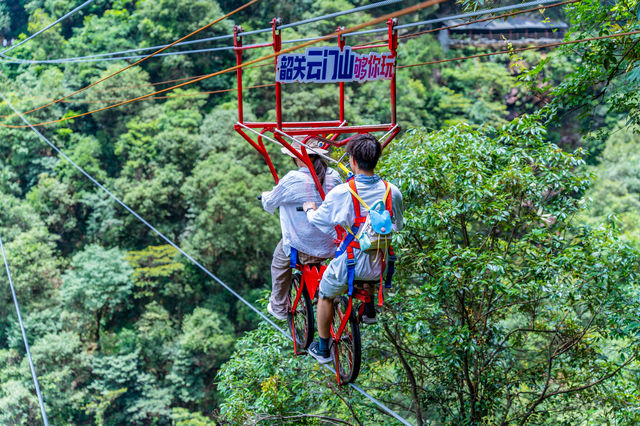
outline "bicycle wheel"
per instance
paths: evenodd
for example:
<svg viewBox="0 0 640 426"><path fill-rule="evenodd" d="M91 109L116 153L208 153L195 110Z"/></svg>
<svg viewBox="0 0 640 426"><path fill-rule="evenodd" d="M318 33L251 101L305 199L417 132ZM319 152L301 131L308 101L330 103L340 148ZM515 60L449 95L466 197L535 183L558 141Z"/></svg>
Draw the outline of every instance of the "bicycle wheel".
<svg viewBox="0 0 640 426"><path fill-rule="evenodd" d="M355 314L354 307L352 307L352 311L348 319L348 323L345 327L339 340L333 342L334 346L334 362L336 370L340 375L340 379L341 383L350 383L356 380L360 370L361 362L361 341L359 329ZM348 304L348 299L343 296L334 299L334 320L332 326L334 335L337 333L340 325L343 320Z"/></svg>
<svg viewBox="0 0 640 426"><path fill-rule="evenodd" d="M290 301L290 306L292 306L298 293L301 289L302 293L297 305L295 312L288 311L289 326L292 336L295 336L297 353L301 353L308 348L313 340L314 334L314 316L312 302L306 287L301 287L301 273L294 273L292 279L292 284L289 295Z"/></svg>

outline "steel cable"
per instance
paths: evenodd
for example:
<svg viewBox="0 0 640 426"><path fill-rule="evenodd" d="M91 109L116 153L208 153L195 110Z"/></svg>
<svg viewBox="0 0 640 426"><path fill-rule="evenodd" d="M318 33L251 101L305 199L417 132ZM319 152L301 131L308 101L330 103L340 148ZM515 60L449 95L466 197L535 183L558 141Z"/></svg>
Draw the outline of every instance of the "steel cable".
<svg viewBox="0 0 640 426"><path fill-rule="evenodd" d="M8 261L6 256L2 240L0 237L0 248L4 262L13 299L19 323L31 372L32 378L34 382L35 389L44 425L48 426L48 421L41 392L28 342L21 314L17 297L13 283Z"/></svg>
<svg viewBox="0 0 640 426"><path fill-rule="evenodd" d="M529 50L533 50L575 44L585 42L594 41L640 34L640 30L628 32L588 38L545 44L536 46L532 46L485 53L453 58L439 60L405 65L399 66L396 68L401 69L449 62L458 61L475 58L485 57L504 54L515 53Z"/></svg>
<svg viewBox="0 0 640 426"><path fill-rule="evenodd" d="M213 77L261 62L314 44L340 36L358 31L363 28L380 23L393 18L416 12L417 11L440 3L446 0L429 0L415 5L357 25L290 47L277 52L248 61L240 65L236 65L225 69L190 80L186 82L157 91L108 106L83 113L65 117L59 119L32 124L30 126L41 126L65 121L99 112L140 100ZM0 126L10 128L24 128L29 126L23 125L9 125L0 123ZM44 107L40 107L29 111L30 113ZM67 98L72 95L70 95L56 101L58 102Z"/></svg>
<svg viewBox="0 0 640 426"><path fill-rule="evenodd" d="M11 63L42 64L40 63L55 64L111 61L116 60L128 60L142 58L146 55L115 56L122 54L163 48L169 45L160 45L147 48L133 49L115 52L69 58L45 60L25 60L17 58L9 58L10 60L0 62ZM553 3L558 0L539 0L530 2L450 16L400 25L395 28L402 29L442 22L453 19L462 19L491 13L495 13L532 6L539 6ZM513 13L467 22L414 34L401 35L400 38L408 37L441 30L448 28L453 28L479 22L506 17L541 9L539 7ZM219 51L234 50L234 46L223 46L210 48L164 53L155 56L185 55L186 54L203 53ZM344 15L362 10L361 8L355 8L350 10L327 15L277 27L277 29L288 28L310 22L314 22L327 19L331 17ZM230 38L234 35L226 35L175 43L176 46ZM387 31L387 28L374 29L355 32L345 36L355 36L383 32ZM400 1L401 0L390 0L363 6L369 9L382 6ZM286 40L281 43L285 44L315 40L320 37L311 37L292 40ZM239 36L256 34L271 31L272 28L239 33ZM572 0L548 6L549 8L575 2L581 0ZM114 56L107 59L106 56Z"/></svg>
<svg viewBox="0 0 640 426"><path fill-rule="evenodd" d="M581 0L568 0L558 3L550 4L543 8L540 4L535 8L516 11L496 16L492 16L484 18L460 23L419 32L400 35L399 39L411 38L434 32L436 32L482 22L504 18L538 10L554 8L560 6L577 2ZM140 85L125 86L101 90L97 92L113 91L132 88L145 87L187 80L204 76L199 74L198 76L188 77ZM422 25L426 23L440 22L441 20L452 19L456 19L463 15L458 15L436 20L424 21L418 23L410 24L412 26ZM283 44L297 42L309 41L315 39L315 37L283 41ZM389 41L385 39L380 39L356 46L363 46ZM506 8L499 8L476 12L479 13L490 13L498 11L502 11ZM266 63L245 67L246 69L258 67L270 66L272 64ZM102 101L78 101L74 103L99 103ZM173 96L164 96L160 97L153 97L149 99L163 99L170 98ZM173 52L183 54L195 52L197 51L185 51L183 52ZM217 90L210 92L198 92L202 94L213 93L217 93ZM221 48L225 50L232 50L234 46ZM530 3L526 3L518 6L523 6L530 5ZM6 118L6 115L0 115L0 118ZM541 2L531 2L534 3L546 3L546 1ZM209 51L209 49L201 49L201 51ZM137 58L142 56L136 56L130 58ZM123 100L117 101L113 100L113 102L120 102ZM111 58L115 60L120 58ZM514 7L506 7L511 9ZM161 53L159 56L165 55Z"/></svg>
<svg viewBox="0 0 640 426"><path fill-rule="evenodd" d="M71 16L96 0L88 0L50 24L33 34L27 38L15 44L0 52L0 56L5 56L6 53L16 48L32 39L56 25L65 19Z"/></svg>
<svg viewBox="0 0 640 426"><path fill-rule="evenodd" d="M8 57L9 61L2 61L6 62L34 64L43 63L56 64L82 62L95 62L97 57L99 61L134 59L144 57L144 55L129 56L112 58L105 58L105 57L146 51L160 49L172 46L179 46L192 44L233 38L233 34L224 35L204 38L195 40L183 41L170 45L161 45L143 48L131 49L113 52L75 57L44 60L30 60ZM288 24L277 26L277 30L296 27L297 26L329 19L375 8L390 5L404 0L385 0L343 11L337 12L303 20ZM222 47L169 53L172 54L185 54L224 50L232 50L233 46ZM271 27L257 30L241 32L238 36L246 36L264 33L273 31ZM163 56L168 54L158 55Z"/></svg>
<svg viewBox="0 0 640 426"><path fill-rule="evenodd" d="M88 85L65 96L38 107L25 112L23 113L26 115L47 107L59 102L84 91L118 74L152 57L181 41L186 39L210 27L232 15L256 3L259 0L250 0L249 2L205 25L167 46L148 55L132 64L129 65L100 79L95 82Z"/></svg>

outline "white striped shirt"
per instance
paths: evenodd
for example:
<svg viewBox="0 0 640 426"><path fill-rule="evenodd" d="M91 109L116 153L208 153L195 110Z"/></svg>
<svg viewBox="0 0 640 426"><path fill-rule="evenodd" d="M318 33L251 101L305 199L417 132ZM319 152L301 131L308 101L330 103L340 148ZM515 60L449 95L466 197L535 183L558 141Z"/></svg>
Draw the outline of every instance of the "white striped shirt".
<svg viewBox="0 0 640 426"><path fill-rule="evenodd" d="M330 258L334 256L336 248L334 244L335 230L328 234L321 231L309 223L304 212L295 209L302 206L304 202L313 201L319 205L322 201L307 166L291 171L285 175L273 189L262 193L262 200L263 208L272 215L277 207L279 210L284 252L289 255L291 246L303 253L322 258ZM323 187L326 194L336 186L342 183L340 176L334 169L328 168Z"/></svg>

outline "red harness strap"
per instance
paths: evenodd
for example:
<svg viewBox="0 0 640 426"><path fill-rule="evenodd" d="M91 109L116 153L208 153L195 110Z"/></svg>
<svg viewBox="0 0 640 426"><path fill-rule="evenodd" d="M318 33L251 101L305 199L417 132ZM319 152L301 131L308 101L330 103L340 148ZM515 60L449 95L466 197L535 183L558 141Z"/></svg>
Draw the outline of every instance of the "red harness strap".
<svg viewBox="0 0 640 426"><path fill-rule="evenodd" d="M362 216L361 211L360 203L355 194L358 193L354 177L354 179L349 180L349 185L353 192L351 193L355 216L354 224L359 228L360 225L366 221L366 216ZM386 265L384 258L383 258L380 275L380 284L378 294L378 305L383 307L383 276ZM353 262L354 258L353 248L357 248L360 249L360 243L354 238L348 245L346 250L347 252L347 260ZM392 218L393 216L391 191L389 191L385 203L385 208L389 213ZM389 184L383 180L385 187L385 194ZM392 254L393 252L391 246L389 249Z"/></svg>

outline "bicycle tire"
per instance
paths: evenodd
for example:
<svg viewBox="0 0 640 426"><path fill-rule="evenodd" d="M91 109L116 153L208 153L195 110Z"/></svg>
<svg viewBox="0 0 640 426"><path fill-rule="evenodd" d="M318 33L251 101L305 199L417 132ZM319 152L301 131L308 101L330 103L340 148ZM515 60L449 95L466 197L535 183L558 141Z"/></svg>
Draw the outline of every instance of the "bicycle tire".
<svg viewBox="0 0 640 426"><path fill-rule="evenodd" d="M360 371L361 363L361 338L358 324L355 313L355 307L352 307L352 311L348 319L348 323L345 327L339 341L334 341L334 362L336 370L339 372L341 383L351 383L355 381ZM334 299L334 321L332 325L334 334L337 333L338 329L348 305L348 300L344 295Z"/></svg>
<svg viewBox="0 0 640 426"><path fill-rule="evenodd" d="M292 336L295 336L297 353L302 353L309 347L313 340L315 328L314 321L314 315L312 301L305 286L303 287L301 296L296 308L295 314L290 310L288 313L288 322ZM289 295L290 302L290 306L292 306L297 293L300 289L301 283L301 273L294 273L292 279L292 283Z"/></svg>

